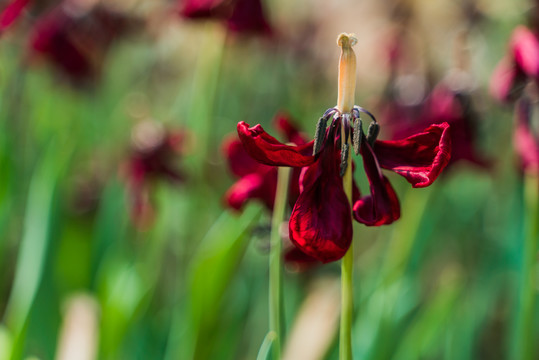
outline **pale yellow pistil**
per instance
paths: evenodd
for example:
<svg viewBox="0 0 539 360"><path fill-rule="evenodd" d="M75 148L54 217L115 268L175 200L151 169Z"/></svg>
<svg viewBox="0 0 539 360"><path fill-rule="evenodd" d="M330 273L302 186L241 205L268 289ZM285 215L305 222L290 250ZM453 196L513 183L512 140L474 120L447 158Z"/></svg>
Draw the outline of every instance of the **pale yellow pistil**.
<svg viewBox="0 0 539 360"><path fill-rule="evenodd" d="M355 99L356 71L356 56L352 47L357 43L357 39L354 34L341 33L338 38L337 41L338 46L341 47L341 52L339 66L338 97L336 108L342 113L350 113L354 107Z"/></svg>

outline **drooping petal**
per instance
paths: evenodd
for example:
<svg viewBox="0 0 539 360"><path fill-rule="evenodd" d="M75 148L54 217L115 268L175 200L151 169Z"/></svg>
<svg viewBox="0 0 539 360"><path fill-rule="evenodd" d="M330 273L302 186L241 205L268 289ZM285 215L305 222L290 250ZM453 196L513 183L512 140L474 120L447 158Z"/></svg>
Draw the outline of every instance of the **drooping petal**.
<svg viewBox="0 0 539 360"><path fill-rule="evenodd" d="M182 16L193 19L198 18L200 19L205 18L223 18L226 14L225 7L226 0L188 0L184 1L180 12Z"/></svg>
<svg viewBox="0 0 539 360"><path fill-rule="evenodd" d="M261 163L272 166L283 166L302 167L310 165L315 161L315 157L311 155L313 146L313 141L303 145L297 146L291 146L283 144L265 132L261 125L250 127L246 122L240 122L237 126L239 137L245 148L248 154Z"/></svg>
<svg viewBox="0 0 539 360"><path fill-rule="evenodd" d="M263 173L254 173L244 176L229 188L225 195L225 198L227 205L236 210L240 210L248 199L259 199L269 210L273 210L277 179L277 173L276 169L270 169L270 171Z"/></svg>
<svg viewBox="0 0 539 360"><path fill-rule="evenodd" d="M374 148L374 152L379 163L382 168L391 170L406 178L407 181L411 183L414 188L430 186L449 162L451 153L451 144L449 130L449 123L438 124L432 125L422 132L402 140L384 141L376 141Z"/></svg>
<svg viewBox="0 0 539 360"><path fill-rule="evenodd" d="M0 34L10 27L21 14L23 10L28 4L29 0L12 0L4 9L0 14Z"/></svg>
<svg viewBox="0 0 539 360"><path fill-rule="evenodd" d="M529 29L521 25L514 29L510 42L510 47L516 64L530 77L537 77L539 74L539 42L535 34Z"/></svg>
<svg viewBox="0 0 539 360"><path fill-rule="evenodd" d="M223 152L225 155L229 168L234 175L241 177L261 171L267 171L269 166L261 164L252 158L246 151L241 141L240 142L235 135L233 137L229 137L224 140L222 148Z"/></svg>
<svg viewBox="0 0 539 360"><path fill-rule="evenodd" d="M365 172L369 181L370 191L369 195L363 196L354 202L353 211L354 218L359 222L369 226L378 226L392 223L400 217L400 205L396 194L388 180L382 173L377 160L371 147L364 141L361 148Z"/></svg>
<svg viewBox="0 0 539 360"><path fill-rule="evenodd" d="M293 209L289 223L289 233L291 241L304 253L325 263L338 260L345 254L349 247L352 239L352 228L350 204L343 189L342 179L339 175L339 159L338 152L331 145L323 148L321 158L314 164L303 170L302 181L303 188Z"/></svg>
<svg viewBox="0 0 539 360"><path fill-rule="evenodd" d="M265 17L261 0L236 0L229 18L228 17L227 25L230 30L239 33L250 33L269 34L272 32L268 22Z"/></svg>
<svg viewBox="0 0 539 360"><path fill-rule="evenodd" d="M66 74L72 79L85 81L95 76L96 69L88 56L79 48L74 40L72 35L75 31L74 20L67 15L61 8L57 8L38 19L30 35L30 41L31 51L33 55L41 55L49 59L51 63Z"/></svg>
<svg viewBox="0 0 539 360"><path fill-rule="evenodd" d="M133 27L137 26L137 21L98 3L88 6L72 1L73 8L67 7L62 3L38 18L33 27L29 37L29 43L31 58L46 58L54 67L65 75L77 85L83 85L90 84L97 79L105 60L106 55L112 43L117 40L119 36L125 34Z"/></svg>

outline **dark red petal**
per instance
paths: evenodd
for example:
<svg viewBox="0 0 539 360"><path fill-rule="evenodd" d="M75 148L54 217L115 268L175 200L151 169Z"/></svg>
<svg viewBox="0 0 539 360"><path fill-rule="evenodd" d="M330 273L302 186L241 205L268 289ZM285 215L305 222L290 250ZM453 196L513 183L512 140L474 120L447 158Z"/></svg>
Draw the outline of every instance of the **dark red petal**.
<svg viewBox="0 0 539 360"><path fill-rule="evenodd" d="M269 210L273 209L276 187L277 177L277 173L276 169L270 169L271 171L264 173L254 173L243 177L239 180L226 192L225 197L227 203L232 209L240 210L247 201L251 199L259 199Z"/></svg>
<svg viewBox="0 0 539 360"><path fill-rule="evenodd" d="M240 33L262 33L269 34L271 33L271 29L265 17L261 0L236 0L232 10L232 12L227 22L228 28L232 31Z"/></svg>
<svg viewBox="0 0 539 360"><path fill-rule="evenodd" d="M30 54L34 57L38 55L49 60L56 68L64 73L71 80L80 85L88 84L96 80L104 63L106 54L110 46L120 35L124 34L132 27L139 26L138 21L98 4L92 7L84 9L73 1L73 8L67 8L65 3L60 3L48 13L39 17L32 29L29 39Z"/></svg>
<svg viewBox="0 0 539 360"><path fill-rule="evenodd" d="M26 6L30 0L12 0L8 5L0 14L0 33L4 32L8 27L12 25L22 12L22 11Z"/></svg>
<svg viewBox="0 0 539 360"><path fill-rule="evenodd" d="M539 42L533 32L524 26L518 26L513 32L510 42L510 46L513 56L515 62L528 76L535 77L539 76Z"/></svg>
<svg viewBox="0 0 539 360"><path fill-rule="evenodd" d="M226 15L226 11L224 11L225 6L223 6L226 0L188 0L183 3L182 9L180 11L181 15L188 18L222 18Z"/></svg>
<svg viewBox="0 0 539 360"><path fill-rule="evenodd" d="M227 160L229 168L234 175L241 177L254 173L261 172L267 172L270 167L266 165L261 164L252 158L246 151L240 140L239 141L235 135L233 137L229 137L224 140L222 148Z"/></svg>
<svg viewBox="0 0 539 360"><path fill-rule="evenodd" d="M272 166L283 166L302 167L310 165L315 161L315 157L311 155L313 146L313 141L303 145L297 146L291 146L283 144L265 132L261 125L250 127L246 122L240 122L237 126L239 136L248 154L261 163Z"/></svg>
<svg viewBox="0 0 539 360"><path fill-rule="evenodd" d="M66 15L62 8L57 8L47 14L39 18L31 32L30 37L30 45L32 54L35 55L39 54L45 57L58 69L70 77L70 79L77 81L85 81L96 76L96 67L92 62L87 53L81 50L80 46L77 42L75 34L80 34L82 30L77 27L76 20Z"/></svg>
<svg viewBox="0 0 539 360"><path fill-rule="evenodd" d="M384 141L376 141L374 148L374 152L381 167L387 169L394 171L405 178L411 183L413 187L425 187L430 185L434 181L449 162L451 151L451 144L449 130L449 124L443 123L430 126L421 133L411 136L402 140Z"/></svg>
<svg viewBox="0 0 539 360"><path fill-rule="evenodd" d="M359 188L357 185L355 180L354 179L352 184L353 188L352 197L353 203L358 200L360 199L361 195Z"/></svg>
<svg viewBox="0 0 539 360"><path fill-rule="evenodd" d="M388 180L382 173L377 160L371 147L365 142L362 142L361 151L363 158L364 167L370 186L370 195L363 196L354 202L353 210L354 218L359 222L369 226L378 226L392 223L400 217L400 205L396 194Z"/></svg>
<svg viewBox="0 0 539 360"><path fill-rule="evenodd" d="M302 191L293 209L289 223L289 233L291 241L304 253L325 263L338 260L345 254L351 244L352 236L352 228L350 204L343 190L342 179L339 175L339 161L338 152L329 146L324 149L320 159L309 167L303 170L302 179Z"/></svg>

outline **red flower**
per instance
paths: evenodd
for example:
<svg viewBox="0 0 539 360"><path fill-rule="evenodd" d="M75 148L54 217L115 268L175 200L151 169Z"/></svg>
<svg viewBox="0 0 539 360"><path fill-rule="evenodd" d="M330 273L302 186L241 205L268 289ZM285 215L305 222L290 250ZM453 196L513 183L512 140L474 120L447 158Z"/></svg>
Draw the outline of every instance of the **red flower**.
<svg viewBox="0 0 539 360"><path fill-rule="evenodd" d="M223 147L227 158L229 167L232 173L240 178L227 192L225 196L226 202L231 208L238 210L242 208L245 202L251 199L256 199L261 201L269 210L273 209L275 195L277 182L277 167L265 165L256 161L247 153L239 140L234 137L226 140ZM293 143L297 145L302 145L306 143L305 137L293 126L286 115L277 115L274 120L274 124L277 129L284 134L288 143ZM298 168L293 170L291 177L288 198L292 208L299 194L299 183L300 169Z"/></svg>
<svg viewBox="0 0 539 360"><path fill-rule="evenodd" d="M236 210L240 210L246 202L253 199L260 200L269 210L273 210L277 183L278 172L277 167L265 165L254 160L245 150L241 142L237 137L226 139L223 146L231 172L240 179L229 188L225 195L227 205ZM285 243L284 260L295 269L304 270L318 262L318 261L302 252L287 239ZM306 137L293 126L287 115L281 114L275 117L273 122L275 127L283 134L288 143L299 145L307 143ZM291 173L291 177L288 192L288 201L292 210L299 195L299 181L301 168L294 168Z"/></svg>
<svg viewBox="0 0 539 360"><path fill-rule="evenodd" d="M340 126L331 126L326 133L326 142L319 154L319 158L310 165L304 168L300 180L300 194L293 209L289 222L289 234L291 241L305 253L323 262L328 262L338 260L343 256L350 245L352 237L351 208L343 188L342 179L340 175L340 146L336 132L340 130ZM289 166L298 166L297 163L291 162Z"/></svg>
<svg viewBox="0 0 539 360"><path fill-rule="evenodd" d="M281 143L266 133L260 125L250 127L244 122L238 123L238 134L247 152L256 160L265 165L303 167L300 179L300 193L290 217L289 226L290 239L302 252L323 262L339 260L347 251L352 239L352 212L343 188L341 162L341 122L344 123L346 134L350 133L350 121L359 122L359 112L364 110L356 107L352 113L352 119L334 109L328 110L322 120L332 119L331 124L323 133L318 134L316 147L313 141L301 146L289 146ZM370 183L370 195L361 196L358 190L354 189L353 215L356 220L370 226L377 226L390 223L399 218L400 214L398 199L388 180L382 175L380 167L392 170L403 176L415 187L423 187L431 184L447 164L450 156L450 140L448 132L449 125L445 123L428 127L424 132L399 141L375 141L376 134L365 136L361 129L356 138L362 142L355 144L362 152L365 171Z"/></svg>
<svg viewBox="0 0 539 360"><path fill-rule="evenodd" d="M195 19L207 18L219 19L225 21L229 30L239 33L271 33L271 29L265 17L261 0L234 0L230 1L220 0L186 0L183 4L182 8L180 12L182 16Z"/></svg>
<svg viewBox="0 0 539 360"><path fill-rule="evenodd" d="M31 32L29 44L31 55L42 57L49 61L71 80L77 83L86 83L92 81L99 75L106 52L116 37L126 30L128 23L128 19L118 13L112 11L101 5L96 5L90 8L85 8L70 1L66 1L38 19Z"/></svg>
<svg viewBox="0 0 539 360"><path fill-rule="evenodd" d="M22 12L27 5L30 0L12 0L4 9L0 14L0 34L4 32L8 28L9 28L22 13Z"/></svg>
<svg viewBox="0 0 539 360"><path fill-rule="evenodd" d="M524 26L520 25L514 30L510 40L508 53L500 62L494 71L491 79L490 90L493 97L500 101L505 102L513 101L519 97L528 81L538 81L539 77L539 41L534 32Z"/></svg>
<svg viewBox="0 0 539 360"><path fill-rule="evenodd" d="M174 160L182 151L182 146L185 136L184 132L168 132L158 123L147 121L139 124L133 129L133 143L130 156L125 171L132 205L131 212L134 222L141 227L146 227L153 221L154 211L150 198L151 183L154 181L165 180L176 184L184 181L184 175L174 164Z"/></svg>
<svg viewBox="0 0 539 360"><path fill-rule="evenodd" d="M452 150L450 164L464 160L485 167L489 166L489 162L478 154L475 149L475 124L479 118L473 107L471 96L467 91L455 91L443 82L436 86L422 103L415 105L408 105L400 104L396 99L390 99L384 106L381 122L391 127L391 138L398 139L415 134L431 124L449 123L451 127L450 137L451 135Z"/></svg>

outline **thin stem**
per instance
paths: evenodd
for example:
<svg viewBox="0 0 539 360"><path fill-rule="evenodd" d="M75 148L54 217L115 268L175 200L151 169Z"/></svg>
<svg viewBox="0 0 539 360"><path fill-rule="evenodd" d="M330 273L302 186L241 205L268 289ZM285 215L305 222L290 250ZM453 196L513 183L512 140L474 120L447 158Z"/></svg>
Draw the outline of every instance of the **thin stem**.
<svg viewBox="0 0 539 360"><path fill-rule="evenodd" d="M351 334L353 314L353 243L341 261L341 308L340 329L339 352L340 360L348 360L352 359L352 349ZM352 46L356 44L357 40L353 34L343 34L338 35L337 43L341 48L341 53L339 65L339 72L338 95L337 107L341 113L350 113L354 107L355 95L356 59ZM343 177L343 187L349 203L352 207L352 170L350 153L348 153L346 170ZM342 141L350 142L345 135L345 126L344 122L341 127L341 137ZM349 147L347 151L350 152Z"/></svg>
<svg viewBox="0 0 539 360"><path fill-rule="evenodd" d="M351 332L353 315L353 245L352 243L349 249L342 259L341 266L341 308L339 353L341 360L347 360L352 359ZM348 156L348 163L346 171L343 178L343 186L349 202L352 206L352 170L350 153Z"/></svg>
<svg viewBox="0 0 539 360"><path fill-rule="evenodd" d="M282 241L280 233L281 226L285 214L287 199L287 195L291 169L287 167L279 167L276 193L272 219L271 236L269 262L269 332L276 334L272 344L272 359L277 360L281 359L281 300L282 258L281 254L282 250Z"/></svg>
<svg viewBox="0 0 539 360"><path fill-rule="evenodd" d="M537 277L536 271L539 236L539 177L535 174L526 174L524 180L525 231L523 249L521 278L517 318L515 342L513 344L513 358L527 360L535 359L534 348L536 343L534 337L534 330L536 285Z"/></svg>

